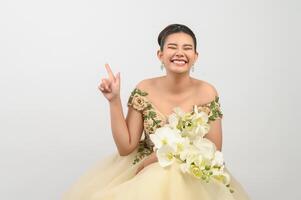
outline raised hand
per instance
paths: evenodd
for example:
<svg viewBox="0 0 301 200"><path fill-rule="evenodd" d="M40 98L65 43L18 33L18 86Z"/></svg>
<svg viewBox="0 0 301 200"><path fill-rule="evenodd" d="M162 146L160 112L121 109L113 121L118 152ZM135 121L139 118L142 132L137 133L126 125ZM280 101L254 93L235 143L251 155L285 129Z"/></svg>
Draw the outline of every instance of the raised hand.
<svg viewBox="0 0 301 200"><path fill-rule="evenodd" d="M101 81L100 86L99 84L98 88L103 94L107 99L107 100L111 102L111 101L120 97L120 72L117 73L115 77L109 65L105 63L105 67L108 74L108 78L102 78Z"/></svg>

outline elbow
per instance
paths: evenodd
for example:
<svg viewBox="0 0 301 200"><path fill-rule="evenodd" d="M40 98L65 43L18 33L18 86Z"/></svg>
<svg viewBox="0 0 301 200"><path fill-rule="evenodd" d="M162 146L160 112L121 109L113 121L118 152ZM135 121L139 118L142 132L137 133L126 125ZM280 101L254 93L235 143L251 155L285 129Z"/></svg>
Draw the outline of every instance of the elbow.
<svg viewBox="0 0 301 200"><path fill-rule="evenodd" d="M118 151L120 156L125 156L129 155L129 153L124 151Z"/></svg>
<svg viewBox="0 0 301 200"><path fill-rule="evenodd" d="M117 148L118 150L118 154L121 156L125 156L129 155L128 151L129 152L127 149L123 148Z"/></svg>
<svg viewBox="0 0 301 200"><path fill-rule="evenodd" d="M120 156L127 156L133 152L136 148L138 145L139 144L135 144L131 143L129 144L125 147L121 148L118 148L118 152Z"/></svg>
<svg viewBox="0 0 301 200"><path fill-rule="evenodd" d="M129 147L126 148L118 149L118 152L120 156L127 156L133 152L133 149Z"/></svg>
<svg viewBox="0 0 301 200"><path fill-rule="evenodd" d="M126 151L128 152L122 151L124 152L119 151L119 155L122 156L127 156L133 152L131 151Z"/></svg>

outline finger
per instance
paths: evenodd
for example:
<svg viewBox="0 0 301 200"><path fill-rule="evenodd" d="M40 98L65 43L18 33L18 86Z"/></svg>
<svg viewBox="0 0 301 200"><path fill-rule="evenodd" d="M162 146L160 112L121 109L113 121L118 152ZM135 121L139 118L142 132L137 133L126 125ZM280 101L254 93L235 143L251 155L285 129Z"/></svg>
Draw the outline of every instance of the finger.
<svg viewBox="0 0 301 200"><path fill-rule="evenodd" d="M138 168L136 172L137 175L141 170L145 169L144 168L144 164L141 164Z"/></svg>
<svg viewBox="0 0 301 200"><path fill-rule="evenodd" d="M111 81L108 79L105 78L103 79L102 80L106 86L110 86L111 85Z"/></svg>
<svg viewBox="0 0 301 200"><path fill-rule="evenodd" d="M106 62L105 67L109 75L110 80L116 81L115 80L115 78L113 73L109 65L109 63L108 65Z"/></svg>
<svg viewBox="0 0 301 200"><path fill-rule="evenodd" d="M112 90L110 88L111 86L111 82L107 79L102 79L102 80L104 84L105 89L108 91Z"/></svg>
<svg viewBox="0 0 301 200"><path fill-rule="evenodd" d="M140 170L141 166L140 165L137 169L135 174L138 174Z"/></svg>
<svg viewBox="0 0 301 200"><path fill-rule="evenodd" d="M103 92L105 90L103 82L97 87Z"/></svg>
<svg viewBox="0 0 301 200"><path fill-rule="evenodd" d="M101 85L104 90L107 88L106 83L103 78L101 81Z"/></svg>
<svg viewBox="0 0 301 200"><path fill-rule="evenodd" d="M119 84L120 84L120 73L119 71L116 75L116 83Z"/></svg>
<svg viewBox="0 0 301 200"><path fill-rule="evenodd" d="M140 166L136 172L136 176L143 168L144 167L141 168Z"/></svg>
<svg viewBox="0 0 301 200"><path fill-rule="evenodd" d="M104 83L103 80L99 86L103 87L104 89Z"/></svg>
<svg viewBox="0 0 301 200"><path fill-rule="evenodd" d="M102 84L98 86L98 89L102 91L103 93L104 89L103 87Z"/></svg>

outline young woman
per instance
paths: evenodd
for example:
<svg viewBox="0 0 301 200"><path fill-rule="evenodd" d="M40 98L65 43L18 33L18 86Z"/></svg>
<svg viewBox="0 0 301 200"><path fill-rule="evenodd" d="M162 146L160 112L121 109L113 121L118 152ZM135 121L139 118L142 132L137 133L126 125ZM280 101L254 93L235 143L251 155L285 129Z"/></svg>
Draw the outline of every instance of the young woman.
<svg viewBox="0 0 301 200"><path fill-rule="evenodd" d="M110 106L112 133L118 152L102 160L99 165L89 171L64 195L64 199L77 200L144 200L193 200L197 199L208 200L218 200L249 199L245 191L232 175L230 184L235 193L229 193L229 189L217 181L204 182L186 174L183 174L176 163L164 168L159 165L154 145L150 139L150 135L155 133L156 129L167 123L168 117L172 112L174 107L178 107L186 113L192 112L195 104L200 111L204 111L210 116L210 131L204 136L214 143L217 150L222 151L222 127L221 120L223 115L221 111L218 94L214 86L203 80L199 80L191 77L190 72L198 57L196 36L187 26L179 24L171 24L161 31L158 37L158 41L160 48L157 53L158 58L162 63L161 68L165 68L166 75L144 80L138 83L129 96L128 103L128 112L126 118L124 117L120 95L120 73L114 75L108 64L105 65L109 78L103 78L98 88L109 102Z"/></svg>

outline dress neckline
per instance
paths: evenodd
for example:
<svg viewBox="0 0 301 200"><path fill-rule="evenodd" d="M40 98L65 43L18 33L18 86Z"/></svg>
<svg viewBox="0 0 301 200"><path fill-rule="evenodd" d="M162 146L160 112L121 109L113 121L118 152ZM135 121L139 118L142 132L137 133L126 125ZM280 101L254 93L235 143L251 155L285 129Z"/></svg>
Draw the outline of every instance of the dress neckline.
<svg viewBox="0 0 301 200"><path fill-rule="evenodd" d="M144 97L147 101L148 103L152 105L152 106L165 120L169 118L167 117L173 113L173 112L168 115L165 114L161 112L158 108L147 96L149 93L150 92L147 92L139 88L135 87L135 89L146 94ZM186 113L190 113L193 112L194 106L196 105L197 107L198 108L210 105L213 102L217 101L219 98L219 96L215 95L215 96L214 100L211 101L206 103L197 105L195 104L191 106L193 107L192 108L191 110L186 112L181 108L180 108L186 115ZM175 106L174 108L173 106L173 110L175 107L179 107L179 106Z"/></svg>

